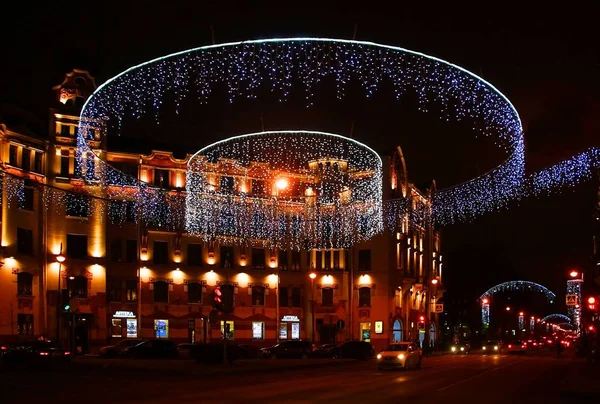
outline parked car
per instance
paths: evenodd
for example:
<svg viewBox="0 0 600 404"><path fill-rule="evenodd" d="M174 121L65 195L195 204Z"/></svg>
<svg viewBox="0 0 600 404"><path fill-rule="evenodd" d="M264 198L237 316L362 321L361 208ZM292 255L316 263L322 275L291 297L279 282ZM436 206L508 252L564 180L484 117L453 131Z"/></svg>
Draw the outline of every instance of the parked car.
<svg viewBox="0 0 600 404"><path fill-rule="evenodd" d="M504 349L504 346L502 341L492 340L488 340L482 344L482 353L485 354L496 354L503 353Z"/></svg>
<svg viewBox="0 0 600 404"><path fill-rule="evenodd" d="M337 358L351 359L366 360L373 358L375 354L373 346L369 343L365 341L349 341L339 346L331 349L332 357Z"/></svg>
<svg viewBox="0 0 600 404"><path fill-rule="evenodd" d="M113 345L105 346L100 348L100 356L107 358L114 358L118 357L120 353L124 350L128 348L140 344L145 340L139 339L124 339Z"/></svg>
<svg viewBox="0 0 600 404"><path fill-rule="evenodd" d="M194 356L195 356L196 363L215 364L222 364L225 355L229 364L233 363L237 360L244 357L246 353L245 349L236 344L230 343L225 344L221 343L210 343L208 344L200 344L196 347Z"/></svg>
<svg viewBox="0 0 600 404"><path fill-rule="evenodd" d="M199 343L181 343L177 345L177 349L180 358L189 359L194 359L201 348L203 344Z"/></svg>
<svg viewBox="0 0 600 404"><path fill-rule="evenodd" d="M166 339L151 339L153 340L148 340L134 346L124 349L120 354L120 356L125 358L148 359L171 359L178 358L179 354L178 355L177 347L174 342Z"/></svg>
<svg viewBox="0 0 600 404"><path fill-rule="evenodd" d="M419 369L421 367L422 359L422 351L416 344L409 342L400 342L396 343L393 343L386 348L377 355L377 366L379 370L390 368L405 368L403 369L415 368Z"/></svg>
<svg viewBox="0 0 600 404"><path fill-rule="evenodd" d="M312 352L310 356L316 358L329 358L333 357L333 350L339 346L335 344L323 344L314 351Z"/></svg>
<svg viewBox="0 0 600 404"><path fill-rule="evenodd" d="M26 367L37 368L65 364L69 364L71 357L71 352L49 341L30 341L11 345L4 345L0 347L2 353L0 357L0 364L4 367Z"/></svg>
<svg viewBox="0 0 600 404"><path fill-rule="evenodd" d="M527 343L524 341L518 340L514 340L510 342L509 342L507 346L507 352L510 353L526 353L527 351Z"/></svg>
<svg viewBox="0 0 600 404"><path fill-rule="evenodd" d="M310 341L298 340L291 340L282 342L271 347L259 349L259 357L267 359L272 358L308 358L316 348Z"/></svg>
<svg viewBox="0 0 600 404"><path fill-rule="evenodd" d="M470 344L465 342L458 342L451 346L450 351L454 354L469 354L471 349Z"/></svg>
<svg viewBox="0 0 600 404"><path fill-rule="evenodd" d="M255 345L243 344L237 345L244 350L244 353L243 358L246 359L256 359L259 357L260 347L259 347Z"/></svg>

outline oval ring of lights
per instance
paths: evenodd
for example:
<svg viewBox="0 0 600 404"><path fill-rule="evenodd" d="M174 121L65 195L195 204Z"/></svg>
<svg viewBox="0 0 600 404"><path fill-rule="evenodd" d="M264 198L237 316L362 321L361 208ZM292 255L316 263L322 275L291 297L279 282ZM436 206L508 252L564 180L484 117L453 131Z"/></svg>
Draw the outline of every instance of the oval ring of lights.
<svg viewBox="0 0 600 404"><path fill-rule="evenodd" d="M567 316L563 314L557 313L553 313L555 314L550 314L541 319L541 321L546 322L552 322L549 320L555 319L559 320L563 322L567 322L569 323L573 320Z"/></svg>
<svg viewBox="0 0 600 404"><path fill-rule="evenodd" d="M480 296L480 300L483 300L483 298L490 298L497 293L517 291L533 291L538 292L543 294L550 303L553 303L556 298L556 294L544 286L534 282L522 280L517 280L515 281L511 281L498 284L489 289Z"/></svg>
<svg viewBox="0 0 600 404"><path fill-rule="evenodd" d="M236 244L247 243L280 248L347 248L357 242L370 239L382 230L382 160L374 150L355 140L334 134L311 131L272 131L241 135L220 141L203 148L189 159L187 174L186 228L189 233L203 237L207 242L217 239Z"/></svg>
<svg viewBox="0 0 600 404"><path fill-rule="evenodd" d="M174 210L164 206L163 199L152 187L105 164L97 164L94 170L85 170L85 159L102 157L100 152L91 153L89 127L107 118L114 119L119 127L126 116L139 117L146 114L154 114L157 120L166 95L175 100L176 111L184 98L194 96L202 103L208 103L214 85L226 87L231 101L238 97L256 98L258 88L269 86L285 101L292 90L292 83L300 82L309 106L313 101L313 92L320 81L328 76L337 80L337 98L343 98L346 82L357 80L369 98L383 82L391 83L399 100L408 90L418 95L420 110L425 111L433 104L437 104L443 119L454 120L472 119L476 123L474 130L485 136L495 136L496 144L506 152L508 158L493 170L465 183L437 191L430 218L439 225L470 219L480 214L501 208L510 201L525 196L528 182L534 181L533 192L539 194L548 188L569 185L590 176L590 165L597 165L600 160L600 150L594 149L529 178L525 178L523 130L518 113L508 99L491 84L469 71L440 59L402 48L361 41L315 38L290 38L246 41L199 47L152 60L130 68L101 85L84 104L77 139L77 162L86 178L112 184L108 194L112 198L133 198L138 204L142 217L150 221L162 222L158 216ZM195 95L190 94L190 87L198 89Z"/></svg>

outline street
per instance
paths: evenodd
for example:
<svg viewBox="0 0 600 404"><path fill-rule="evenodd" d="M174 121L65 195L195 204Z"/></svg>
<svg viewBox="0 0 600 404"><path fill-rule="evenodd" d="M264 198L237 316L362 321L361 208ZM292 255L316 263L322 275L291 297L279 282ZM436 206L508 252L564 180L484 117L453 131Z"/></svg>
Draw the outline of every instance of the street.
<svg viewBox="0 0 600 404"><path fill-rule="evenodd" d="M339 402L343 401L362 402L395 402L408 399L424 399L467 403L478 402L495 403L541 401L545 403L560 402L598 402L600 398L571 383L574 374L581 375L580 369L585 363L568 358L557 359L548 352L524 356L502 355L484 356L473 354L466 356L441 356L424 358L422 370L377 372L374 361L320 365L318 361L313 365L288 370L282 368L275 372L244 371L207 373L202 376L172 370L90 369L75 364L66 372L30 372L20 371L4 373L0 382L2 403L56 402L84 401L88 403L104 402L121 403L182 403L233 402L239 400L247 402ZM264 361L266 366L277 365L276 361Z"/></svg>

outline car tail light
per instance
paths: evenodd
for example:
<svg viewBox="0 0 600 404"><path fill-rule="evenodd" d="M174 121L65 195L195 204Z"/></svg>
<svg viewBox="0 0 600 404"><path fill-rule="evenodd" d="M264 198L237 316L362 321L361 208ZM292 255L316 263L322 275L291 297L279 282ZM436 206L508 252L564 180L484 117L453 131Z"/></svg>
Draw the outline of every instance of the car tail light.
<svg viewBox="0 0 600 404"><path fill-rule="evenodd" d="M70 355L71 353L69 351L65 351L64 354L66 356Z"/></svg>
<svg viewBox="0 0 600 404"><path fill-rule="evenodd" d="M512 348L512 344L511 346L509 343L508 348Z"/></svg>
<svg viewBox="0 0 600 404"><path fill-rule="evenodd" d="M2 346L1 345L0 350L4 351L7 350L7 346Z"/></svg>
<svg viewBox="0 0 600 404"><path fill-rule="evenodd" d="M523 343L522 348L526 348L526 344L524 344Z"/></svg>
<svg viewBox="0 0 600 404"><path fill-rule="evenodd" d="M50 354L47 352L40 352L39 355L42 356L47 356Z"/></svg>

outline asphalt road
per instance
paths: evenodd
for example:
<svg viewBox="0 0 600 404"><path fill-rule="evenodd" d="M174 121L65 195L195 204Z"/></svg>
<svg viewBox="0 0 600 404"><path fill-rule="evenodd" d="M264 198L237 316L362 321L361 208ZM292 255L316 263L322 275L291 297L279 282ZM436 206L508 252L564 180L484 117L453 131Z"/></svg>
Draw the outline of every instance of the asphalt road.
<svg viewBox="0 0 600 404"><path fill-rule="evenodd" d="M580 386L573 386L568 379L582 366L582 362L567 358L557 359L547 352L526 356L498 355L485 356L474 354L463 356L444 356L424 358L422 370L401 371L377 371L375 361L353 362L340 366L314 367L265 373L255 371L228 375L217 374L200 377L167 371L163 373L132 371L88 370L61 372L11 372L0 375L0 403L74 402L95 403L170 403L285 402L308 403L332 402L369 403L395 403L413 399L418 402L473 403L525 403L600 402L600 395L582 394Z"/></svg>

